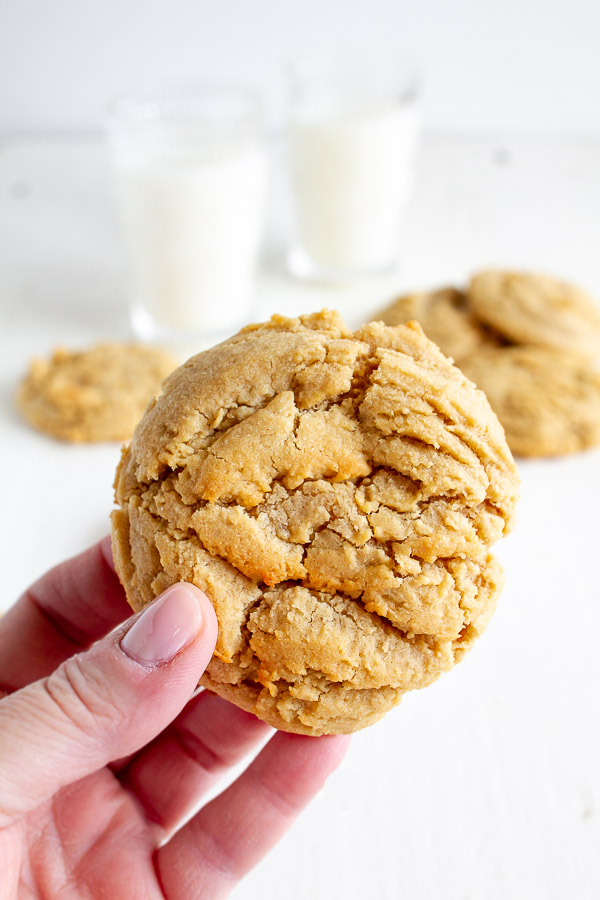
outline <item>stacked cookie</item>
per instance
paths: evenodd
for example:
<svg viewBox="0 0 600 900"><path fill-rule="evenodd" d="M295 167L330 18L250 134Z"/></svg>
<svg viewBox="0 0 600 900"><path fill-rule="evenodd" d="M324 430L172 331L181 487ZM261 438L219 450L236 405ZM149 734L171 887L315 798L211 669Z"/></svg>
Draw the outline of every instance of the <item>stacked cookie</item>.
<svg viewBox="0 0 600 900"><path fill-rule="evenodd" d="M600 308L590 297L577 287L551 276L527 273L487 270L473 276L466 291L449 288L401 297L383 311L378 317L391 326L417 319L427 334L487 395L505 429L509 445L515 454L523 456L550 456L576 452L600 443Z"/></svg>

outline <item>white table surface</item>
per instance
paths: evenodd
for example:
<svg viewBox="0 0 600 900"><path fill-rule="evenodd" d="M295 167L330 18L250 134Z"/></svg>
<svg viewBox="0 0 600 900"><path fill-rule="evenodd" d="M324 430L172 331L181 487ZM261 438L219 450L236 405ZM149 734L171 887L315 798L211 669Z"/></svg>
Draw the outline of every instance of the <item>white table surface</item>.
<svg viewBox="0 0 600 900"><path fill-rule="evenodd" d="M346 761L284 841L234 893L237 898L428 900L586 900L600 897L600 653L597 646L600 627L600 451L569 458L520 464L523 486L518 525L498 551L507 568L507 585L489 630L466 660L432 687L410 695L378 725L356 736ZM30 356L47 352L57 343L81 347L101 337L127 337L125 291L117 228L111 206L109 174L101 145L90 139L10 141L0 145L0 459L3 472L1 532L3 586L0 603L3 609L42 571L106 533L112 501L112 478L119 451L116 445L68 447L29 430L13 407L14 388ZM276 311L291 314L324 306L339 307L354 325L398 290L462 279L477 266L496 264L546 269L572 278L600 297L600 143L530 138L436 138L425 140L403 247L403 266L397 276L344 288L313 287L288 280L275 250L268 255L257 288L257 319ZM280 187L276 176L269 244L275 247L283 241Z"/></svg>

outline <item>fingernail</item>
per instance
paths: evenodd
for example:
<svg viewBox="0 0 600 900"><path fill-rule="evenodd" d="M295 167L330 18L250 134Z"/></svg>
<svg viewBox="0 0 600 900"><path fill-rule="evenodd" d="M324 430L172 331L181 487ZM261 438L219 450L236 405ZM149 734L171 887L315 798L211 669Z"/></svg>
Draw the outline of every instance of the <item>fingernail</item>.
<svg viewBox="0 0 600 900"><path fill-rule="evenodd" d="M202 625L202 615L199 601L200 591L191 584L179 583L170 587L146 608L122 639L120 645L122 650L132 659L143 666L152 667L164 665L185 647L191 643L198 634Z"/></svg>

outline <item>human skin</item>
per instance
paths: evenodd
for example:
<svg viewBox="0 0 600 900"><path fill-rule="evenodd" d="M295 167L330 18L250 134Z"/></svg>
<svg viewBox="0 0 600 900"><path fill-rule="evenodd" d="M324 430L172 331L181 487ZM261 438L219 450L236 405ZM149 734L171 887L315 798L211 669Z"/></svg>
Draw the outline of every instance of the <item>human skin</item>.
<svg viewBox="0 0 600 900"><path fill-rule="evenodd" d="M217 635L217 623L210 601L194 585L174 585L137 616L132 616L113 566L107 538L84 553L56 567L34 584L0 621L0 898L59 898L63 900L105 896L115 900L215 898L226 896L235 884L276 843L342 759L349 739L340 736L312 737L276 732L250 714L207 692L194 693L199 678L211 658ZM182 825L220 775L266 740L264 748L231 785Z"/></svg>

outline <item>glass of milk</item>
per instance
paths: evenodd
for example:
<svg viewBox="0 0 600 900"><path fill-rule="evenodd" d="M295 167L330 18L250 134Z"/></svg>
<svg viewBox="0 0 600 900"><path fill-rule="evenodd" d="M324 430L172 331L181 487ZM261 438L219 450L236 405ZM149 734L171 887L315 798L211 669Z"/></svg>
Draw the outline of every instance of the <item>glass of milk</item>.
<svg viewBox="0 0 600 900"><path fill-rule="evenodd" d="M262 238L267 168L264 107L259 96L239 88L202 86L166 89L146 96L126 96L116 101L109 116L108 129L116 170L119 207L129 254L131 314L134 333L143 340L160 340L173 344L209 343L227 336L246 323L251 305L254 274Z"/></svg>
<svg viewBox="0 0 600 900"><path fill-rule="evenodd" d="M386 273L395 269L398 261L401 223L412 179L419 128L417 79L412 68L389 56L353 58L333 56L322 59L307 59L289 67L290 110L288 136L294 239L289 256L290 270L298 276L337 280L357 275Z"/></svg>

